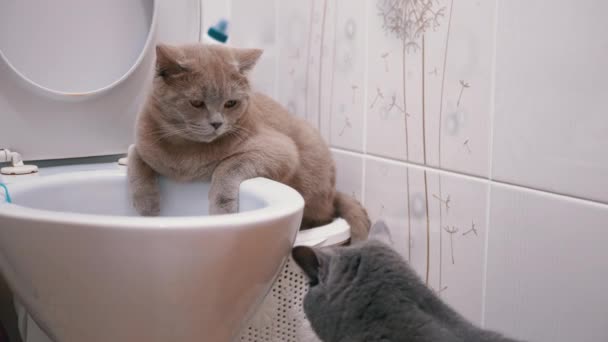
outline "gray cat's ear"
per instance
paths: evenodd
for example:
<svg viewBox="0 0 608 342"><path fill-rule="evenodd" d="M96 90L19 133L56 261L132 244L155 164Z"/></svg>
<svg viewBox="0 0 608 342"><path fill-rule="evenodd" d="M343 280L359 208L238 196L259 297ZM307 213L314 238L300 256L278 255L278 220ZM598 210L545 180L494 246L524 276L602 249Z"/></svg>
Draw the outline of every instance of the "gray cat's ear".
<svg viewBox="0 0 608 342"><path fill-rule="evenodd" d="M242 74L249 72L255 65L259 59L263 52L263 50L259 49L255 49L235 48L233 50L237 67Z"/></svg>
<svg viewBox="0 0 608 342"><path fill-rule="evenodd" d="M169 45L163 44L158 44L156 47L156 70L157 76L165 78L179 74L184 72L187 70L179 63L180 53L178 48Z"/></svg>
<svg viewBox="0 0 608 342"><path fill-rule="evenodd" d="M369 240L376 240L384 243L390 246L393 246L392 236L391 235L390 230L386 224L383 220L378 220L380 221L375 222L370 229Z"/></svg>
<svg viewBox="0 0 608 342"><path fill-rule="evenodd" d="M318 284L319 278L319 274L320 262L317 254L313 248L305 246L298 246L292 249L292 256L295 261L305 273L309 279L310 285L314 286L314 285Z"/></svg>

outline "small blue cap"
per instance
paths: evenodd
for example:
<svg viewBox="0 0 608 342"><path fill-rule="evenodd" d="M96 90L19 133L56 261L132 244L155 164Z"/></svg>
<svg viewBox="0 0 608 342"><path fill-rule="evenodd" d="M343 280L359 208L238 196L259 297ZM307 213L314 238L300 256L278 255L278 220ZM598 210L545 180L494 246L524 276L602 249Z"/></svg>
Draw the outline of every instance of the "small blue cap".
<svg viewBox="0 0 608 342"><path fill-rule="evenodd" d="M227 31L228 25L228 24L227 20L223 19L221 19L217 24L209 28L209 29L207 33L210 37L222 43L225 43L228 39Z"/></svg>

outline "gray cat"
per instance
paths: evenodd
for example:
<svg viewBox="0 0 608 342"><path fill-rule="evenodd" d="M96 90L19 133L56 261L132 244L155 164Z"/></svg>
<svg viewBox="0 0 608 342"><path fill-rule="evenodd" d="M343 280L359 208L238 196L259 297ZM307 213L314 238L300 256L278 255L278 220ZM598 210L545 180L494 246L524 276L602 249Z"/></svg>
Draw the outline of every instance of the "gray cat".
<svg viewBox="0 0 608 342"><path fill-rule="evenodd" d="M310 281L310 289L304 299L304 311L314 330L323 342L449 342L463 341L482 342L515 342L515 340L504 337L497 333L477 328L448 306L429 289L401 257L401 256L383 242L371 240L348 247L335 247L320 249L300 246L293 249L292 254L296 262L307 275ZM388 231L383 222L377 222L371 232Z"/></svg>

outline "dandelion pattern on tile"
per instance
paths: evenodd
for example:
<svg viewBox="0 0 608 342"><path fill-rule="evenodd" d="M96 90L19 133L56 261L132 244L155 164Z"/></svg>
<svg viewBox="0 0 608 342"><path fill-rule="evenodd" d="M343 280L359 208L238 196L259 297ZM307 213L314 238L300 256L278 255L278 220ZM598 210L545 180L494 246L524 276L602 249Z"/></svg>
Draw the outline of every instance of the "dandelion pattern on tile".
<svg viewBox="0 0 608 342"><path fill-rule="evenodd" d="M489 139L485 133L489 120L488 89L491 81L487 70L491 67L492 30L495 1L479 2L472 0L317 0L306 1L287 0L277 2L279 51L286 51L279 58L278 72L280 101L319 128L331 147L356 153L363 158L361 199L374 219L382 217L391 223L396 248L411 261L428 285L474 320L479 321L480 297L470 298L472 283L479 280L482 272L485 229L483 222L486 200L482 183L469 187L434 169L454 170L476 175L487 175L488 154L485 148ZM388 175L375 171L377 164L390 164ZM398 181L391 186L378 185L392 177ZM342 162L338 167L339 177L347 177ZM404 161L421 166L413 169ZM472 299L465 304L461 297Z"/></svg>

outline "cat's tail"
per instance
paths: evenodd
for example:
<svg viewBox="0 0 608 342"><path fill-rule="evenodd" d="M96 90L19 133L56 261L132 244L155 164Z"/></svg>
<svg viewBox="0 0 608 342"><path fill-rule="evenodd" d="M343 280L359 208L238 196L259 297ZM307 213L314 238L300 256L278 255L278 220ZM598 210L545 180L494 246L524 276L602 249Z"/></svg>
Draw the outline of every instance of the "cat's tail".
<svg viewBox="0 0 608 342"><path fill-rule="evenodd" d="M334 202L336 210L336 215L346 220L349 224L351 228L351 241L355 242L365 240L367 239L371 224L367 212L363 206L354 198L341 192L337 192Z"/></svg>

